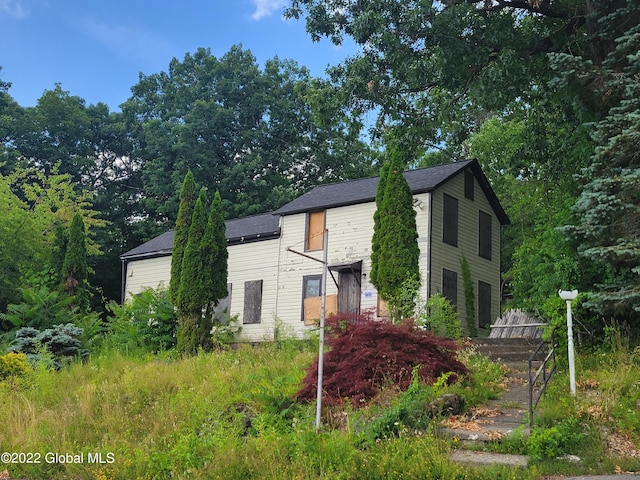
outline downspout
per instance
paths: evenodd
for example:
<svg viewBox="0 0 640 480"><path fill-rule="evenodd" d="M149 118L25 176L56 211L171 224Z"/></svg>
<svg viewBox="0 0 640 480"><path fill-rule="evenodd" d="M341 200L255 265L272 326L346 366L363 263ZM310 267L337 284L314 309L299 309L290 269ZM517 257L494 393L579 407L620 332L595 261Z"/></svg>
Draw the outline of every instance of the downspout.
<svg viewBox="0 0 640 480"><path fill-rule="evenodd" d="M123 257L121 260L121 305L124 304L125 300L126 288L126 271L128 263Z"/></svg>
<svg viewBox="0 0 640 480"><path fill-rule="evenodd" d="M427 219L427 243L426 247L427 251L427 273L426 271L427 281L426 289L427 301L431 296L431 292L432 288L431 284L432 260L432 253L433 223L432 219L433 211L433 196L432 192L428 192L428 199L429 207Z"/></svg>

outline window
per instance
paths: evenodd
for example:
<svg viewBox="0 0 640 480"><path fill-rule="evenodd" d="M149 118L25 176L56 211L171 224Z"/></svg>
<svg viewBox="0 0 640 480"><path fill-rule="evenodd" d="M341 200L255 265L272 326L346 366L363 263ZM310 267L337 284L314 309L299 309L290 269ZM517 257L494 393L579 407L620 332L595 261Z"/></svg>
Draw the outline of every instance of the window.
<svg viewBox="0 0 640 480"><path fill-rule="evenodd" d="M464 173L464 194L466 199L474 200L474 191L475 177L472 171L466 170Z"/></svg>
<svg viewBox="0 0 640 480"><path fill-rule="evenodd" d="M262 288L263 280L256 280L254 281L248 281L244 283L244 303L243 324L256 324L260 323L261 319L262 295Z"/></svg>
<svg viewBox="0 0 640 480"><path fill-rule="evenodd" d="M479 212L478 252L479 256L491 260L492 256L492 216L482 211Z"/></svg>
<svg viewBox="0 0 640 480"><path fill-rule="evenodd" d="M325 210L321 211L311 212L307 214L307 216L305 250L309 251L312 250L321 250L323 247L323 237L325 226Z"/></svg>
<svg viewBox="0 0 640 480"><path fill-rule="evenodd" d="M443 209L443 242L444 242L453 246L458 246L458 200L451 196L444 194Z"/></svg>
<svg viewBox="0 0 640 480"><path fill-rule="evenodd" d="M320 298L322 294L321 275L311 275L303 277L302 300L302 312L301 319L305 321L320 319L320 306L321 308ZM316 299L313 301L304 301L307 299ZM308 306L307 311L305 311L305 304Z"/></svg>
<svg viewBox="0 0 640 480"><path fill-rule="evenodd" d="M443 269L442 274L442 295L446 298L455 306L457 305L457 272L446 269Z"/></svg>
<svg viewBox="0 0 640 480"><path fill-rule="evenodd" d="M230 311L232 290L232 284L228 282L227 287L227 296L219 301L217 305L213 309L215 318L224 318L224 315L230 315Z"/></svg>
<svg viewBox="0 0 640 480"><path fill-rule="evenodd" d="M478 285L478 312L479 328L486 328L490 326L492 320L491 317L491 284L479 280Z"/></svg>

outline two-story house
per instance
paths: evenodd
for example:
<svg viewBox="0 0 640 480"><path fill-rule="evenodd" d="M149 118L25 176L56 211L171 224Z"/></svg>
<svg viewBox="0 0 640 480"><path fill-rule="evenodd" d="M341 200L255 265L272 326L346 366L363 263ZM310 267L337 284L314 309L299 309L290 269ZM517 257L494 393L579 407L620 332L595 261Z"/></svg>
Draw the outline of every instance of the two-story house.
<svg viewBox="0 0 640 480"><path fill-rule="evenodd" d="M385 315L385 309L369 279L371 268L370 255L378 177L373 177L319 186L273 212L226 222L229 258L228 279L230 296L222 302L231 314L238 315L244 339L255 341L272 339L277 324L300 337L314 327L321 290L323 231L327 229L328 275L326 290L328 311L354 312L366 309ZM471 160L404 172L413 195L420 251L421 301L439 291L454 303L465 327L466 317L461 261L464 256L469 266L475 295L476 325L486 328L500 313L500 227L509 221L478 162ZM127 298L147 287L168 286L169 280L173 232L168 232L122 255L123 296Z"/></svg>

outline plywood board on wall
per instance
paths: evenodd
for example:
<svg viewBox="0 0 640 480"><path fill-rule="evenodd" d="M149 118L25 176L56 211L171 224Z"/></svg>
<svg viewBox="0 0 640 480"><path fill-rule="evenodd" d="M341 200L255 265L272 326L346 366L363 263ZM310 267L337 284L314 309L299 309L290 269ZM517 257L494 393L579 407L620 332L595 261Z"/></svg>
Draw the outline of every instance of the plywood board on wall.
<svg viewBox="0 0 640 480"><path fill-rule="evenodd" d="M304 299L304 325L313 325L319 323L321 310L321 296L316 297L311 297ZM333 294L326 296L325 313L325 318L337 313L337 295Z"/></svg>

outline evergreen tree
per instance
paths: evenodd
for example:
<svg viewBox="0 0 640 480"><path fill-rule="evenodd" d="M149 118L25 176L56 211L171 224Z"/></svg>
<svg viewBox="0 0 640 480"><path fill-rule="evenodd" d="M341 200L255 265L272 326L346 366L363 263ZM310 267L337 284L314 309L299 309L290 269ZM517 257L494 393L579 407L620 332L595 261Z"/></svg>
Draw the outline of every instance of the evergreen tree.
<svg viewBox="0 0 640 480"><path fill-rule="evenodd" d="M81 214L78 213L73 217L69 231L67 247L62 270L63 286L64 291L70 296L74 298L74 306L78 307L82 310L87 310L89 303L89 296L87 280L88 273L85 229L83 219Z"/></svg>
<svg viewBox="0 0 640 480"><path fill-rule="evenodd" d="M207 288L211 296L211 303L216 306L221 299L225 298L228 294L227 286L228 272L228 256L226 234L226 228L224 220L223 207L221 197L218 191L216 191L212 204L209 217L208 228L213 234L211 251L216 253L210 256L211 260L211 268L207 270L210 274L210 283Z"/></svg>
<svg viewBox="0 0 640 480"><path fill-rule="evenodd" d="M204 252L203 247L211 247L204 240L208 222L206 189L202 188L194 206L192 219L182 260L180 283L177 296L178 320L177 339L179 351L183 353L195 353L204 342L202 322L203 318L203 311L210 302L210 295L207 289L209 283L206 279L208 275L207 268L211 263L210 257L206 253L213 254L215 252Z"/></svg>
<svg viewBox="0 0 640 480"><path fill-rule="evenodd" d="M57 291L59 285L63 282L62 275L68 240L67 233L62 222L56 222L54 233L53 245L50 262L51 276L47 286Z"/></svg>
<svg viewBox="0 0 640 480"><path fill-rule="evenodd" d="M381 297L388 301L392 316L397 320L413 314L414 302L420 280L419 267L419 247L417 241L416 213L413 207L413 199L411 191L403 174L404 166L399 149L393 148L390 154L390 159L383 196L380 203L378 239L376 286ZM409 290L409 295L403 290Z"/></svg>
<svg viewBox="0 0 640 480"><path fill-rule="evenodd" d="M379 262L380 240L381 233L380 230L381 214L385 188L386 188L389 168L388 162L384 162L381 168L376 194L376 210L373 219L374 220L371 253L371 269L370 278L372 283L377 287L378 285L378 270Z"/></svg>
<svg viewBox="0 0 640 480"><path fill-rule="evenodd" d="M193 173L189 170L185 176L180 193L180 202L176 224L174 230L174 238L172 251L171 270L169 293L169 298L176 305L180 286L182 262L184 252L186 247L196 199L196 185Z"/></svg>
<svg viewBox="0 0 640 480"><path fill-rule="evenodd" d="M640 323L640 154L640 85L637 80L640 73L640 26L636 25L618 39L616 49L604 60L602 76L605 80L601 94L619 98L617 105L610 109L608 115L597 123L594 137L598 145L592 158L593 164L582 172L585 183L583 191L575 206L579 219L578 225L566 228L580 241L578 251L588 264L597 268L596 286L591 293L593 306L608 319L613 319L632 327L631 331L636 331Z"/></svg>

